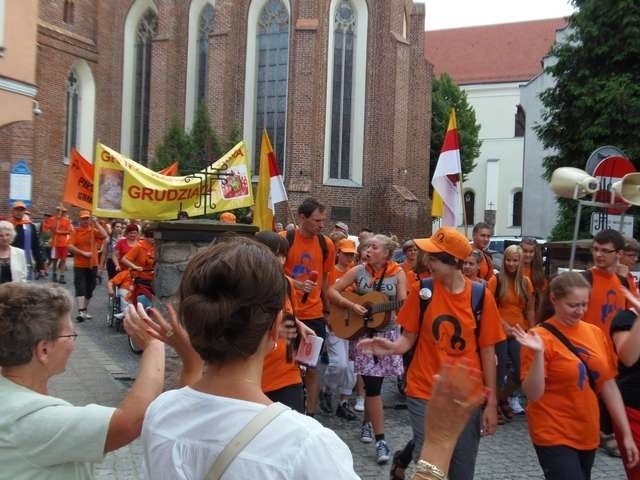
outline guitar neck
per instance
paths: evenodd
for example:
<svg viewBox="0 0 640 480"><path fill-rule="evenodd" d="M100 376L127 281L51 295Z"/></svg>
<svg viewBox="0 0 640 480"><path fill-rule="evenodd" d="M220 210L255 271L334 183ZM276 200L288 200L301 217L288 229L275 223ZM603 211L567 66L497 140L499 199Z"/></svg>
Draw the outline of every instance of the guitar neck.
<svg viewBox="0 0 640 480"><path fill-rule="evenodd" d="M399 300L370 306L370 311L372 314L394 310L395 310L402 306L404 300Z"/></svg>

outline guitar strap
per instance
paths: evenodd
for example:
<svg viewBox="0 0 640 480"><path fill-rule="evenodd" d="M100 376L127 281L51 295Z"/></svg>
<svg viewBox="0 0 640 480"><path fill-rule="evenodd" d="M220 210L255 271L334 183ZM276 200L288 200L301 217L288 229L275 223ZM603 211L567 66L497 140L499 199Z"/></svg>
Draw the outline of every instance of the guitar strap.
<svg viewBox="0 0 640 480"><path fill-rule="evenodd" d="M388 267L388 263L385 263L385 265L381 275L376 286L374 283L374 291L381 291L383 281ZM374 329L367 327L368 337L373 338L375 333ZM379 363L379 358L375 355L373 355L374 364ZM369 320L365 317L365 326L367 325Z"/></svg>

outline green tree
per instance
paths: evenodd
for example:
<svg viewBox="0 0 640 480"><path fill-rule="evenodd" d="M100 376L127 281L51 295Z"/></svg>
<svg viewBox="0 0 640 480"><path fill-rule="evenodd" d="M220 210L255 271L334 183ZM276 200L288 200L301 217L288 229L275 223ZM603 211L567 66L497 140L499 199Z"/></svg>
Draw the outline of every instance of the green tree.
<svg viewBox="0 0 640 480"><path fill-rule="evenodd" d="M236 144L242 140L242 133L238 125L234 123L229 131L223 147L223 153L225 153L232 149Z"/></svg>
<svg viewBox="0 0 640 480"><path fill-rule="evenodd" d="M432 113L431 136L430 165L430 174L432 178L443 143L451 108L456 109L463 177L464 181L476 166L475 162L480 152L481 142L478 138L480 124L476 123L475 110L468 104L466 93L456 85L448 74L442 73L439 77L434 79L432 85Z"/></svg>
<svg viewBox="0 0 640 480"><path fill-rule="evenodd" d="M201 102L198 107L190 135L192 148L192 154L190 167L193 172L204 168L224 154L221 147L218 137L212 126L208 109L205 103Z"/></svg>
<svg viewBox="0 0 640 480"><path fill-rule="evenodd" d="M545 177L548 181L554 170L562 166L571 166L583 169L591 152L601 145L614 145L622 149L633 160L640 158L640 49L640 3L636 0L572 0L578 10L569 20L570 33L566 41L555 45L550 52L558 61L545 70L556 78L555 86L543 92L540 97L546 110L536 131L544 146L555 152L544 159ZM572 238L576 211L576 201L567 199L559 199L558 221L550 236L555 240ZM590 210L585 209L582 216L580 237L588 237Z"/></svg>
<svg viewBox="0 0 640 480"><path fill-rule="evenodd" d="M190 160L192 153L190 136L186 134L177 116L173 116L169 127L165 133L161 142L157 147L155 153L155 157L151 164L151 168L156 171L163 169L174 162L178 160L181 169L183 169L184 163Z"/></svg>

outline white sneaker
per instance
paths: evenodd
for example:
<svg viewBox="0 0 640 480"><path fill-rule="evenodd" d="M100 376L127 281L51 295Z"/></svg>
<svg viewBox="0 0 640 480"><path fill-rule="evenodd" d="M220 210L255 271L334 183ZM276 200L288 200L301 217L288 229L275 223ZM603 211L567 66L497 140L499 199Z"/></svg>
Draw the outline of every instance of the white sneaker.
<svg viewBox="0 0 640 480"><path fill-rule="evenodd" d="M115 314L112 316L116 319L120 319L119 320L124 318L125 313L124 312L120 312Z"/></svg>
<svg viewBox="0 0 640 480"><path fill-rule="evenodd" d="M519 398L515 395L513 395L508 398L508 402L510 407L514 414L520 414L524 413L524 409L520 403Z"/></svg>
<svg viewBox="0 0 640 480"><path fill-rule="evenodd" d="M372 443L373 441L373 430L371 422L367 422L361 425L360 434L360 441L363 443Z"/></svg>
<svg viewBox="0 0 640 480"><path fill-rule="evenodd" d="M378 464L384 464L389 460L390 456L390 449L385 441L386 440L379 440L376 444L376 460Z"/></svg>
<svg viewBox="0 0 640 480"><path fill-rule="evenodd" d="M364 412L365 406L364 407L365 400L364 402L364 397L357 397L355 402L354 409L355 411L360 412Z"/></svg>

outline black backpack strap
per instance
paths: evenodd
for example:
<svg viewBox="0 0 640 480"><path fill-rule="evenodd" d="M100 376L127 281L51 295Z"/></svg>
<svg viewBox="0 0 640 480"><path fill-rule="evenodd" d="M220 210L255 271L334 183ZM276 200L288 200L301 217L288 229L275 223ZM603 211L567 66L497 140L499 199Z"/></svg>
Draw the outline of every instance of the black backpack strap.
<svg viewBox="0 0 640 480"><path fill-rule="evenodd" d="M473 313L476 320L477 326L479 331L479 327L483 306L486 287L484 283L480 282L472 281L472 295L471 304Z"/></svg>
<svg viewBox="0 0 640 480"><path fill-rule="evenodd" d="M294 242L295 238L295 230L293 229L287 229L286 232L286 238L288 242L290 248L291 248Z"/></svg>
<svg viewBox="0 0 640 480"><path fill-rule="evenodd" d="M432 294L430 298L426 300L420 297L420 307L419 324L419 328L418 332L420 331L423 320L424 315L428 306L433 298L433 279L431 277L420 280L420 289L426 288L430 290Z"/></svg>
<svg viewBox="0 0 640 480"><path fill-rule="evenodd" d="M581 272L581 273L585 279L586 279L590 286L593 286L593 274L591 270L589 269L586 270Z"/></svg>
<svg viewBox="0 0 640 480"><path fill-rule="evenodd" d="M591 286L593 286L593 272L589 269L587 270L581 272L581 273ZM616 274L620 282L624 287L628 289L629 287L629 283L627 278L626 277L619 274Z"/></svg>
<svg viewBox="0 0 640 480"><path fill-rule="evenodd" d="M629 283L627 277L617 274L618 278L620 282L625 288L629 289Z"/></svg>
<svg viewBox="0 0 640 480"><path fill-rule="evenodd" d="M539 323L540 327L544 328L550 332L569 350L581 361L584 366L586 370L589 381L589 384L593 391L596 392L595 385L595 380L592 373L587 364L584 360L580 355L576 348L563 333L558 330L555 326L547 322Z"/></svg>
<svg viewBox="0 0 640 480"><path fill-rule="evenodd" d="M318 238L321 249L322 250L323 264L325 263L328 257L328 248L325 236L322 234L318 234Z"/></svg>

